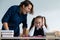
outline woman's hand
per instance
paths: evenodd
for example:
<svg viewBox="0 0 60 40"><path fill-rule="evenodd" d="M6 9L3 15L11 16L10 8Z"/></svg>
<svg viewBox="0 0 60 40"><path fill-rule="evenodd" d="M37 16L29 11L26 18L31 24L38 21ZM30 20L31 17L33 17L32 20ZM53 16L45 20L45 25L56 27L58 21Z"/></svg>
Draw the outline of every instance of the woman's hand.
<svg viewBox="0 0 60 40"><path fill-rule="evenodd" d="M6 22L4 22L3 25L5 29L5 30L9 30L8 25L8 23Z"/></svg>
<svg viewBox="0 0 60 40"><path fill-rule="evenodd" d="M28 30L25 28L23 28L23 33L19 35L23 37L28 37L29 30Z"/></svg>

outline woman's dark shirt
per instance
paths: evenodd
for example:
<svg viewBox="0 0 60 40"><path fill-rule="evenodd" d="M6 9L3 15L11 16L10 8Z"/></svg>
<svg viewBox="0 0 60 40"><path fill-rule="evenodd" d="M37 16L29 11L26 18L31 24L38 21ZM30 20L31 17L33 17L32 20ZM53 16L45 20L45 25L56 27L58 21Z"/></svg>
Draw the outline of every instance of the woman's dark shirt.
<svg viewBox="0 0 60 40"><path fill-rule="evenodd" d="M20 13L20 7L17 5L13 5L15 6L10 7L3 17L2 19L2 23L7 22L8 24L9 30L14 30L14 35L17 36L21 33L20 32L19 24L23 23L23 28L27 28L27 14L24 15L23 13ZM2 30L5 30L4 26L3 28L2 26Z"/></svg>

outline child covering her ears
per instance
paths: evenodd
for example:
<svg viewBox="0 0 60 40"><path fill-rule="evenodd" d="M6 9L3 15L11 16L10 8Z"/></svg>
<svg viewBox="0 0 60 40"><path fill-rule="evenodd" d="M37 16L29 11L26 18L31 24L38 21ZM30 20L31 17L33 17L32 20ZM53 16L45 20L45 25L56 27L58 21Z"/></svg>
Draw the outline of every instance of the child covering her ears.
<svg viewBox="0 0 60 40"><path fill-rule="evenodd" d="M42 16L38 16L34 18L33 19L31 23L31 26L29 30L29 36L45 36L47 31L47 29L46 18Z"/></svg>

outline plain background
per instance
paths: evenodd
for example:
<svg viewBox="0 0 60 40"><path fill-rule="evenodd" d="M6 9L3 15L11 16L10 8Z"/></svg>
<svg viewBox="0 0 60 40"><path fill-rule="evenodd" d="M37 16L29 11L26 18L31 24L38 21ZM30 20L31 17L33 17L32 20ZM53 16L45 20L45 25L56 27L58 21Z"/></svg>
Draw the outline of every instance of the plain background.
<svg viewBox="0 0 60 40"><path fill-rule="evenodd" d="M28 25L28 29L29 29L31 22L32 18L38 15L41 15L46 17L47 22L49 31L59 30L60 32L60 0L30 0L34 5L34 15L32 15L28 14L28 15L27 19L28 17L27 21ZM10 7L14 5L19 5L20 3L21 2L25 0L0 0L0 30L2 26L1 20L4 14L5 14L9 7Z"/></svg>

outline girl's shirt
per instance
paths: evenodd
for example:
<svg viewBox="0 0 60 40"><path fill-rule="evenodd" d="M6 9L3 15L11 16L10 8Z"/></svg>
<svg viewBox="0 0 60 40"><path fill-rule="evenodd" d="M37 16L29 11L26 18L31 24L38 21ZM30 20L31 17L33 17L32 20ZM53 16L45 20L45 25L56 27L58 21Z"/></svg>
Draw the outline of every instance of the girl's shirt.
<svg viewBox="0 0 60 40"><path fill-rule="evenodd" d="M44 36L44 32L43 28L39 28L35 27L34 33L33 36L40 36L38 35Z"/></svg>
<svg viewBox="0 0 60 40"><path fill-rule="evenodd" d="M46 34L47 30L44 25L43 28L38 28L34 27L30 30L29 35L30 36L40 36L38 35L45 36Z"/></svg>

